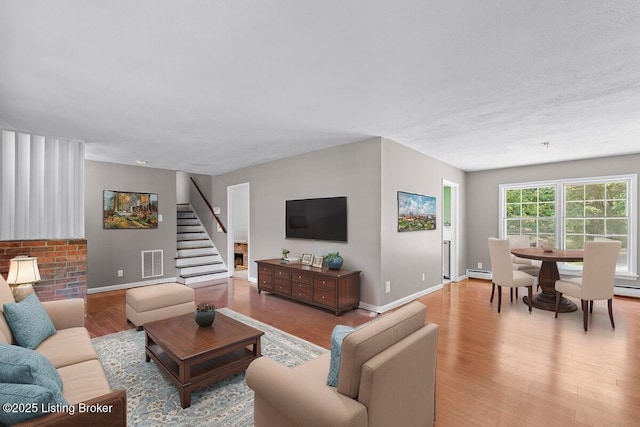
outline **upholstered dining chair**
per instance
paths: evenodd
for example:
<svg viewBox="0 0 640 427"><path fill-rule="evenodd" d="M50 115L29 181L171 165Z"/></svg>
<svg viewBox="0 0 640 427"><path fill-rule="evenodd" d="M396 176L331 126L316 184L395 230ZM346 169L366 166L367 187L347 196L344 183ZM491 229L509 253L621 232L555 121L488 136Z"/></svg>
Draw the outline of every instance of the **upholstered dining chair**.
<svg viewBox="0 0 640 427"><path fill-rule="evenodd" d="M537 278L539 275L540 269L540 265L536 264L533 260L521 258L511 254L511 258L512 266L514 270L522 271L535 277L534 281L537 283ZM529 236L525 235L511 235L507 237L510 249L517 248L527 248L531 246ZM518 297L516 287L516 298Z"/></svg>
<svg viewBox="0 0 640 427"><path fill-rule="evenodd" d="M556 296L555 317L558 317L559 302L564 294L581 299L583 314L583 321L584 331L588 331L588 314L593 312L593 300L608 300L608 309L611 326L615 329L612 307L612 300L614 288L616 264L621 245L620 241L608 240L585 242L582 277L556 280L555 284Z"/></svg>
<svg viewBox="0 0 640 427"><path fill-rule="evenodd" d="M493 300L496 285L498 289L498 314L501 310L502 286L511 288L524 287L528 287L528 296L529 312L532 312L532 293L534 281L533 276L518 270L513 270L511 260L508 240L504 239L490 238L488 240L491 261L492 281L492 290L490 302L494 301Z"/></svg>

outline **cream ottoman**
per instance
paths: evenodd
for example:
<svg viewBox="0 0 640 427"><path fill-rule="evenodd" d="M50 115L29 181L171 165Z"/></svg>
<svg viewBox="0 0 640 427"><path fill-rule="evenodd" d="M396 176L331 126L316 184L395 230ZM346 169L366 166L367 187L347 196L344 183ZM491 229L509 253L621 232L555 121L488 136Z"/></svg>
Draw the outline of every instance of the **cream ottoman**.
<svg viewBox="0 0 640 427"><path fill-rule="evenodd" d="M195 312L194 290L184 285L177 283L167 283L163 284L140 287L127 290L126 295L126 314L127 320L136 326L138 330L142 330L144 323Z"/></svg>

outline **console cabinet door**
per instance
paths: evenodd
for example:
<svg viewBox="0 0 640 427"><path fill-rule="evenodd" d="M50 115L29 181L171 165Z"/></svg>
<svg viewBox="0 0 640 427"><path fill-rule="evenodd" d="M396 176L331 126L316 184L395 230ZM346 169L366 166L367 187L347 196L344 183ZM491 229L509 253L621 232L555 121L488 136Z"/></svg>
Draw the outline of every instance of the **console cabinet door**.
<svg viewBox="0 0 640 427"><path fill-rule="evenodd" d="M274 282L273 291L285 295L291 295L291 288L290 273L289 269L276 267L274 269Z"/></svg>
<svg viewBox="0 0 640 427"><path fill-rule="evenodd" d="M258 290L265 290L269 291L273 290L273 276L274 268L270 266L263 264L258 264Z"/></svg>

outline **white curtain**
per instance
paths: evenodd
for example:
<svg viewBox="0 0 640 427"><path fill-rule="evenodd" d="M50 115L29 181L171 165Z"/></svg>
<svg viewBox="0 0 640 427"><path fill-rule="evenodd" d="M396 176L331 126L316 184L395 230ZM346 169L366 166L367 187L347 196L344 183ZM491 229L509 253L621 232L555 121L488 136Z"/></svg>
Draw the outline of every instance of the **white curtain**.
<svg viewBox="0 0 640 427"><path fill-rule="evenodd" d="M71 238L84 238L84 142L42 137L19 132L2 130L0 153L0 240L15 240Z"/></svg>

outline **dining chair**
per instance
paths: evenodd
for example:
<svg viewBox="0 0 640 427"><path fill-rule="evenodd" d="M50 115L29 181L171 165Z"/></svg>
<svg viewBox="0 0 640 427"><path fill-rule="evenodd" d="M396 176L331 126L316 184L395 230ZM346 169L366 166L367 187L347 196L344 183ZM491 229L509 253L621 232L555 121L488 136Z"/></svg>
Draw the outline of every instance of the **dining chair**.
<svg viewBox="0 0 640 427"><path fill-rule="evenodd" d="M501 310L502 288L504 286L511 288L524 287L528 287L528 298L529 312L532 312L532 293L534 282L533 276L518 270L513 270L510 255L509 242L505 239L489 238L488 241L490 254L492 277L492 291L490 301L492 303L496 285L498 289L498 314Z"/></svg>
<svg viewBox="0 0 640 427"><path fill-rule="evenodd" d="M511 258L512 266L514 270L522 271L535 277L535 283L539 290L539 285L537 285L537 278L539 277L540 265L536 264L533 260L521 258L511 254ZM526 248L531 247L529 236L525 235L511 235L507 237L510 249L517 248ZM516 287L516 298L518 297Z"/></svg>
<svg viewBox="0 0 640 427"><path fill-rule="evenodd" d="M585 242L582 277L556 280L555 284L556 294L555 317L558 317L559 302L564 294L581 299L583 314L584 332L588 330L588 314L593 312L593 300L607 300L609 316L612 328L615 328L612 307L612 300L614 288L616 265L621 246L620 241L607 240Z"/></svg>

